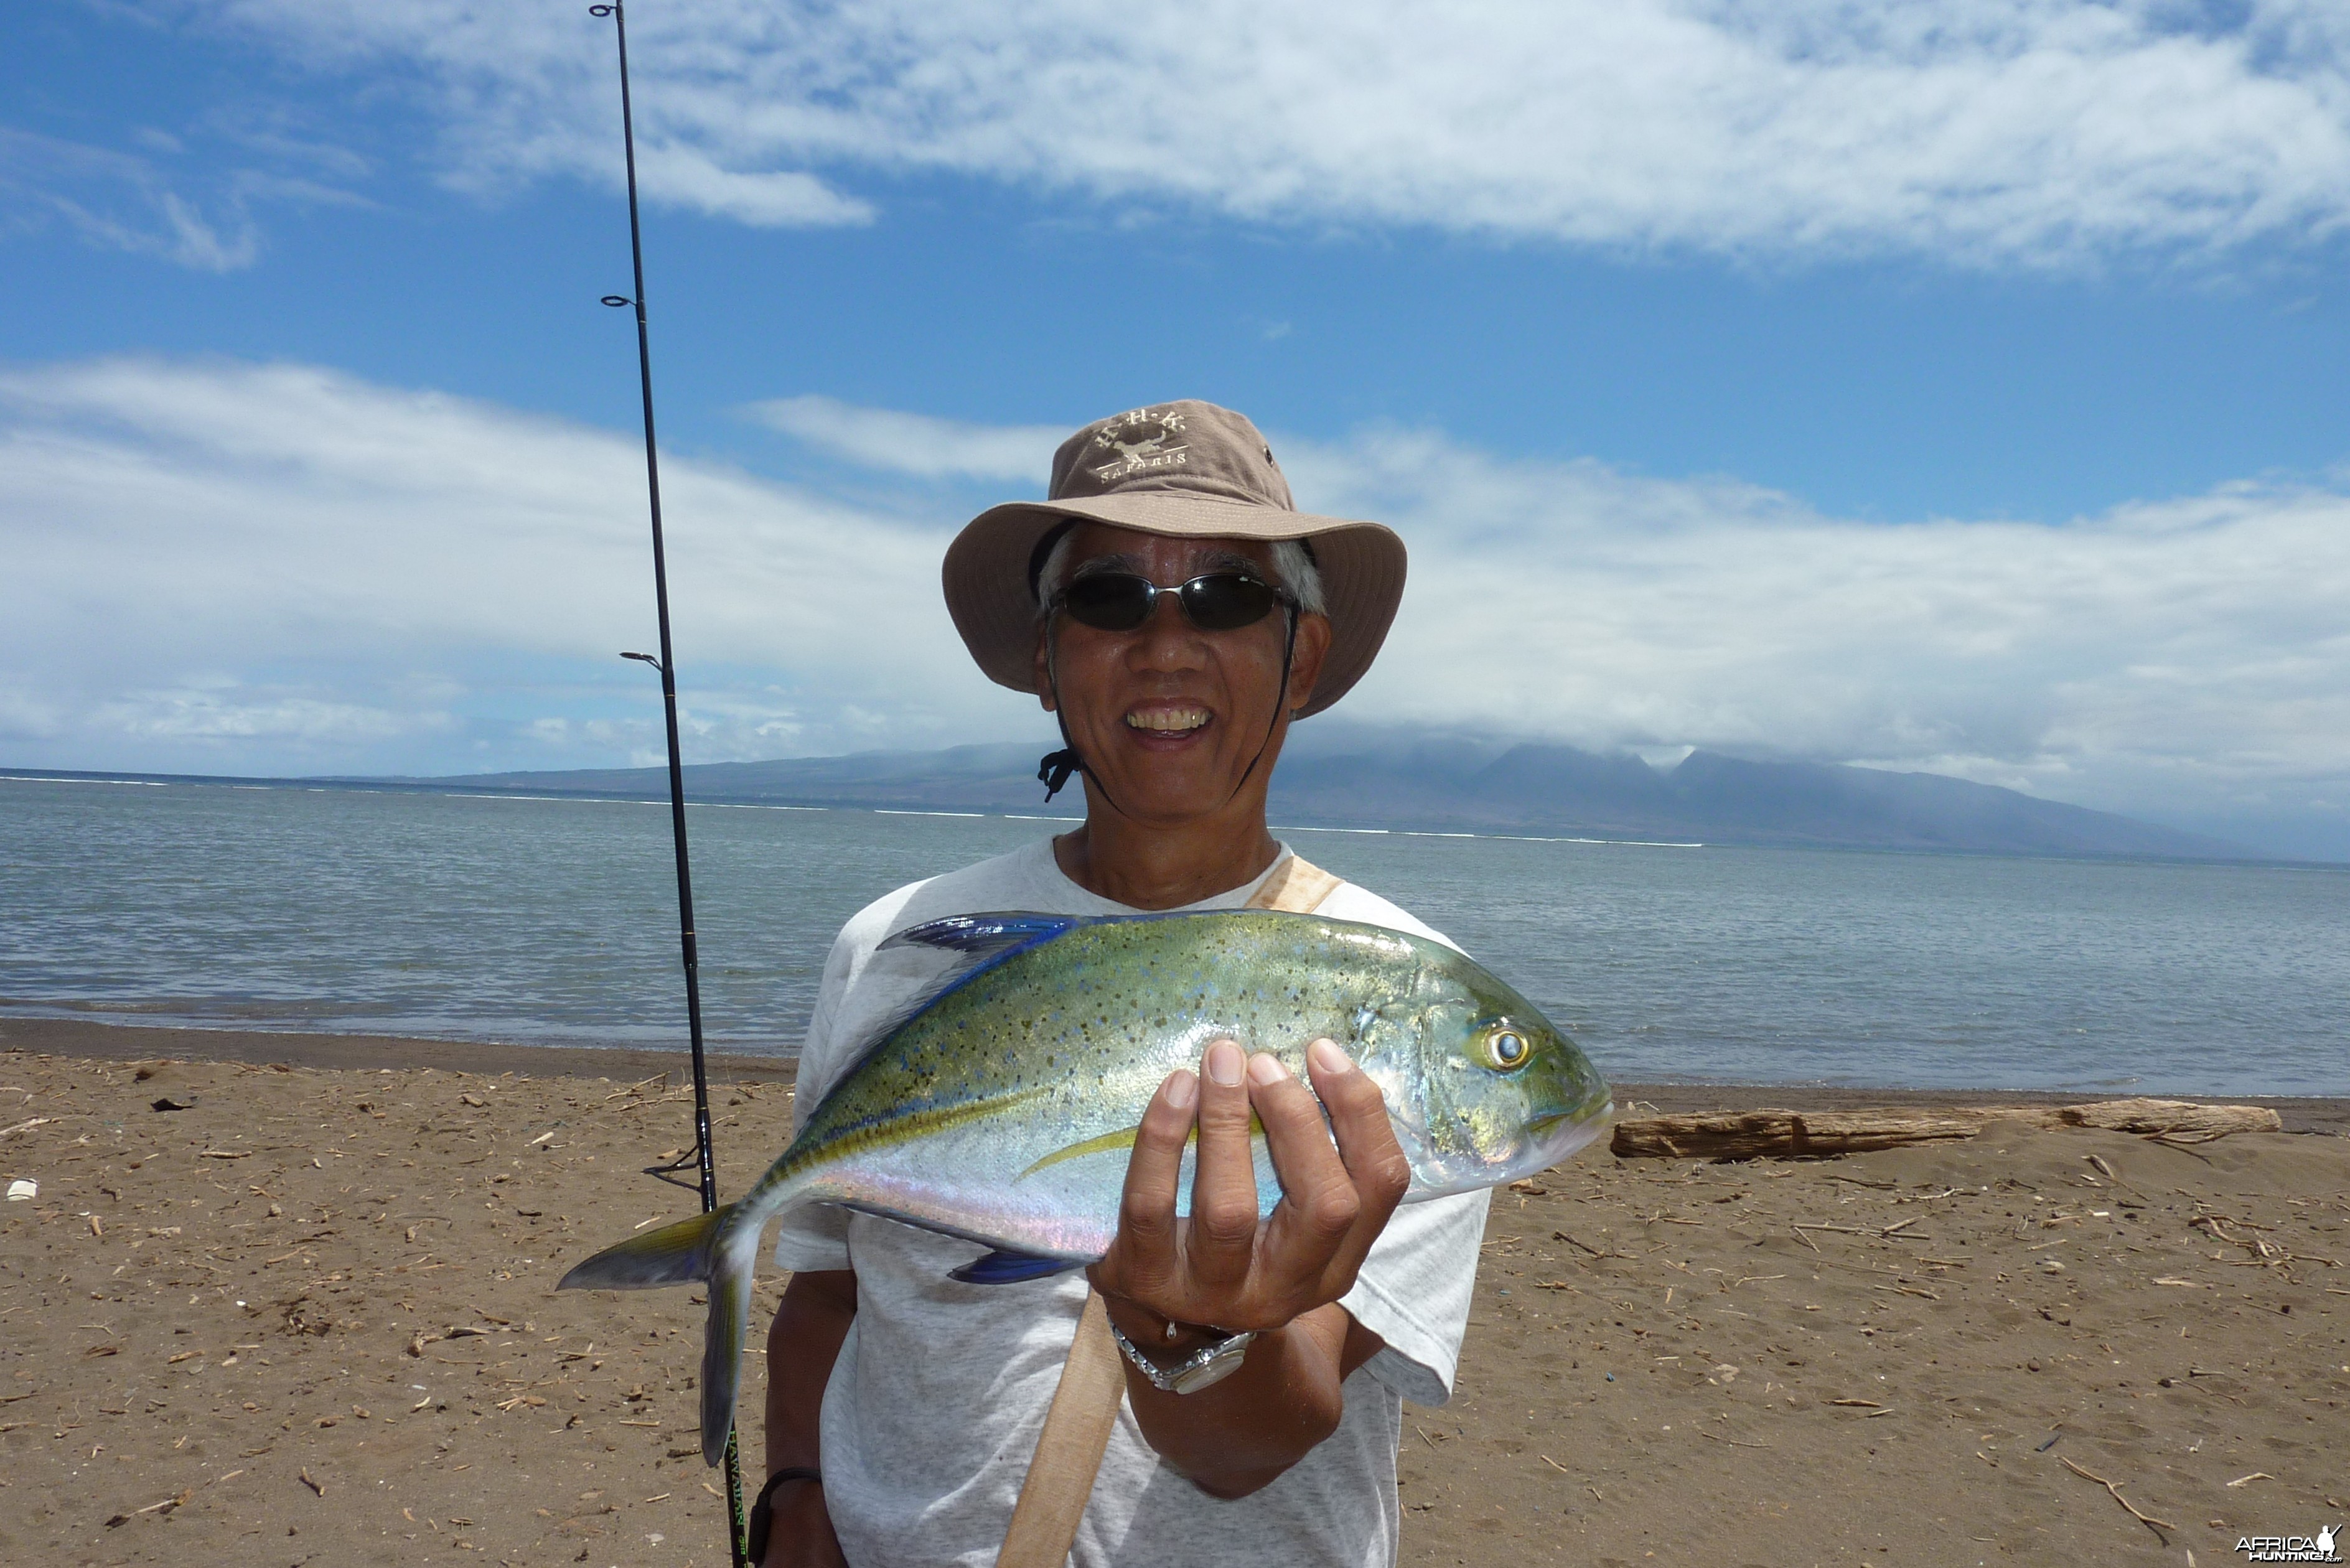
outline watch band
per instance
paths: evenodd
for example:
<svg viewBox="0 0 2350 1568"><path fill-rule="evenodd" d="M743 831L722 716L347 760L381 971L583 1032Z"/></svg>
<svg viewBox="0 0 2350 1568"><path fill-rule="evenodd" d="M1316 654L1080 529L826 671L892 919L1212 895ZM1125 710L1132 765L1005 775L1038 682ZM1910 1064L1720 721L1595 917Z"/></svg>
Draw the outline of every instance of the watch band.
<svg viewBox="0 0 2350 1568"><path fill-rule="evenodd" d="M1183 1396L1205 1389L1238 1370L1255 1334L1255 1330L1229 1334L1201 1346L1173 1366L1162 1366L1145 1355L1112 1321L1107 1326L1125 1357L1157 1389Z"/></svg>
<svg viewBox="0 0 2350 1568"><path fill-rule="evenodd" d="M823 1481L820 1470L812 1467L786 1467L776 1471L767 1479L750 1511L746 1531L747 1560L754 1564L764 1563L773 1526L772 1496L779 1487L791 1481L805 1480Z"/></svg>

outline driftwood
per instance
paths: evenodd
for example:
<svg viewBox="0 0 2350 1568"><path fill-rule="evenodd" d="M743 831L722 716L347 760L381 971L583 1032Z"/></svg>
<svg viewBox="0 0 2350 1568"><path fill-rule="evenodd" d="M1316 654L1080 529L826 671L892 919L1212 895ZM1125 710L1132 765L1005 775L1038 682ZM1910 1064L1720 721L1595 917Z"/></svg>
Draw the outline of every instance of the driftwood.
<svg viewBox="0 0 2350 1568"><path fill-rule="evenodd" d="M2135 1133L2182 1143L2200 1143L2236 1132L2281 1130L2281 1117L2270 1108L2137 1098L2064 1106L1998 1106L1914 1110L1894 1107L1814 1113L1769 1108L1740 1113L1656 1116L1618 1122L1611 1147L1617 1157L1690 1158L1731 1160L1770 1156L1824 1157L1972 1137L1993 1121L2022 1121L2043 1128L2088 1127Z"/></svg>

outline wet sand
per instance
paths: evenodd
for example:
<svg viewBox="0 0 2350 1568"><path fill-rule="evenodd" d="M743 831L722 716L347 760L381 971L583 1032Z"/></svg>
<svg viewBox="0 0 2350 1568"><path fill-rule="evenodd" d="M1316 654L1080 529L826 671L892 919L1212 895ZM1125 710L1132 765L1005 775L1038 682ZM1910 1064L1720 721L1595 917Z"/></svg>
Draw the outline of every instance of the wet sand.
<svg viewBox="0 0 2350 1568"><path fill-rule="evenodd" d="M2350 1106L2276 1100L2290 1131L2179 1148L2117 1134L2000 1127L1970 1142L1819 1161L1716 1166L1586 1155L1496 1202L1456 1401L1405 1416L1405 1563L2230 1563L2239 1534L2312 1533L2350 1505ZM49 1563L723 1563L724 1509L692 1432L701 1314L683 1293L556 1296L551 1283L570 1262L647 1221L691 1212L693 1193L640 1170L691 1142L690 1105L675 1055L141 1028L0 1020L0 1178L37 1180L38 1197L0 1207L0 1561ZM722 1189L741 1190L780 1147L788 1114L788 1064L720 1059L712 1071ZM1991 1096L1620 1085L1621 1098L1671 1110L1966 1101Z"/></svg>

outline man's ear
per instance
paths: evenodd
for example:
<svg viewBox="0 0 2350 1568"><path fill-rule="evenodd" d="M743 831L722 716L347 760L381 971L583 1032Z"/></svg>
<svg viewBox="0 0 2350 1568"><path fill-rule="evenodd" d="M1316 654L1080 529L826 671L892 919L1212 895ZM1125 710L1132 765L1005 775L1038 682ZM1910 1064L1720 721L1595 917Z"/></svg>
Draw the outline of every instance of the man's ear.
<svg viewBox="0 0 2350 1568"><path fill-rule="evenodd" d="M1292 659L1285 708L1293 713L1308 702L1320 677L1332 642L1332 628L1326 615L1300 613Z"/></svg>
<svg viewBox="0 0 2350 1568"><path fill-rule="evenodd" d="M1036 629L1033 663L1035 691L1045 711L1055 711L1057 706L1054 699L1050 666L1050 622L1040 622Z"/></svg>

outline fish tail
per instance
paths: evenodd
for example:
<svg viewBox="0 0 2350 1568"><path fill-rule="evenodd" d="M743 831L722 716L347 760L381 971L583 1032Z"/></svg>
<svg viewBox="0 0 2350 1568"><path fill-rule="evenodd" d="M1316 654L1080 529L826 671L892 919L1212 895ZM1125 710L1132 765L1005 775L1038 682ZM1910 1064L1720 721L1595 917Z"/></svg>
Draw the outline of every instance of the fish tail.
<svg viewBox="0 0 2350 1568"><path fill-rule="evenodd" d="M733 1423L740 1386L743 1349L745 1339L762 1228L745 1226L743 1235L723 1237L715 1250L714 1267L709 1278L709 1301L702 1376L702 1430L703 1457L708 1466L721 1464Z"/></svg>
<svg viewBox="0 0 2350 1568"><path fill-rule="evenodd" d="M709 1281L715 1246L738 1206L731 1204L650 1231L607 1248L571 1268L558 1282L556 1289L644 1289Z"/></svg>
<svg viewBox="0 0 2350 1568"><path fill-rule="evenodd" d="M763 1223L733 1224L743 1204L738 1202L671 1224L608 1248L577 1264L560 1280L557 1288L639 1289L702 1282L708 1286L709 1303L702 1376L701 1419L704 1459L712 1467L721 1463L732 1428L741 1381L741 1366Z"/></svg>

